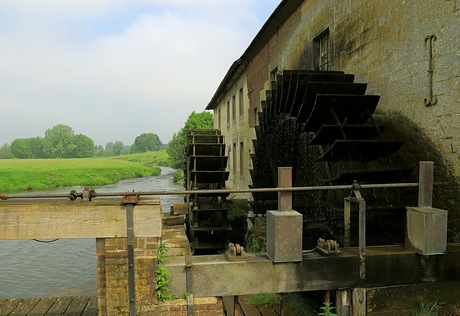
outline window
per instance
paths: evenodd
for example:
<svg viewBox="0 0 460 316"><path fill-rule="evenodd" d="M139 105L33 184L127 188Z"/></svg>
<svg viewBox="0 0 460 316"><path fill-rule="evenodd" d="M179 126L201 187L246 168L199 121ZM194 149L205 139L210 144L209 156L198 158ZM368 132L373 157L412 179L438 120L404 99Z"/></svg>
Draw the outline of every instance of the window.
<svg viewBox="0 0 460 316"><path fill-rule="evenodd" d="M227 124L231 123L230 122L230 101L227 101Z"/></svg>
<svg viewBox="0 0 460 316"><path fill-rule="evenodd" d="M233 143L233 150L232 148L233 153L232 157L233 163L233 183L235 189L237 186L237 150L237 143Z"/></svg>
<svg viewBox="0 0 460 316"><path fill-rule="evenodd" d="M239 113L240 117L243 117L244 115L244 103L243 88L240 88L239 91Z"/></svg>
<svg viewBox="0 0 460 316"><path fill-rule="evenodd" d="M236 118L236 98L234 94L232 97L232 119L235 120Z"/></svg>
<svg viewBox="0 0 460 316"><path fill-rule="evenodd" d="M270 73L270 78L271 82L277 81L278 67L274 68Z"/></svg>
<svg viewBox="0 0 460 316"><path fill-rule="evenodd" d="M218 112L218 116L217 121L218 119L218 123L217 126L218 124L218 129L221 129L221 109L219 109Z"/></svg>
<svg viewBox="0 0 460 316"><path fill-rule="evenodd" d="M316 69L325 71L330 69L330 48L329 29L327 29L324 31L314 39L314 49L315 51L314 56L315 62L314 60L314 65Z"/></svg>
<svg viewBox="0 0 460 316"><path fill-rule="evenodd" d="M241 176L240 180L243 180L244 178L244 143L242 142L240 142L240 178Z"/></svg>

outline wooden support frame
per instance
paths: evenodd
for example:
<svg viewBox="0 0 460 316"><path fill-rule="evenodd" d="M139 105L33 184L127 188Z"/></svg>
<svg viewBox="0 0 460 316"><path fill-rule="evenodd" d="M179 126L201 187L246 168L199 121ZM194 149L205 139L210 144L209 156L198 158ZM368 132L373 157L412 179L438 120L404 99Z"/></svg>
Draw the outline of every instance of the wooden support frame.
<svg viewBox="0 0 460 316"><path fill-rule="evenodd" d="M100 238L127 237L126 206L122 205L120 200L110 199L99 199L88 202L63 200L24 200L0 201L0 239L37 239L60 238ZM134 209L133 217L135 237L161 237L161 206L158 198L141 198Z"/></svg>

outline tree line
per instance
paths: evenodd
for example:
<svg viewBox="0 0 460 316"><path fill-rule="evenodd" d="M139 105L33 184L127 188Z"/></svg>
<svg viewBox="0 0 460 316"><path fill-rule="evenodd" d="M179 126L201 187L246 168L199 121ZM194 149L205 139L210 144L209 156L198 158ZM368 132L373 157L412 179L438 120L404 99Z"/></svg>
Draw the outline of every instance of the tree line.
<svg viewBox="0 0 460 316"><path fill-rule="evenodd" d="M136 137L134 143L130 146L126 146L120 140L113 143L107 143L105 149L101 146L95 146L93 140L87 136L80 134L75 134L71 127L60 123L45 131L45 137L38 137L19 139L15 139L10 144L6 144L0 147L0 159L10 159L14 158L23 159L54 158L86 158L98 156L115 156L133 153L140 153L159 150L162 144L158 136L153 133L144 133Z"/></svg>

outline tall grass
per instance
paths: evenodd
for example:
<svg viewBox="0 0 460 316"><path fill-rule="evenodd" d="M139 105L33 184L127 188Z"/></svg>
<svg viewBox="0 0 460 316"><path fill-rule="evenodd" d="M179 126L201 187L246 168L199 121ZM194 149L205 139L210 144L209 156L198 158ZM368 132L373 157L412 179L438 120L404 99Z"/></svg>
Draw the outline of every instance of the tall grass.
<svg viewBox="0 0 460 316"><path fill-rule="evenodd" d="M92 186L108 184L116 182L122 179L154 175L159 175L162 171L157 167L152 166L155 164L161 164L157 161L167 161L164 154L160 154L161 158L153 163L153 155L147 154L129 155L134 157L98 158L68 159L0 159L0 192L9 192L27 190L36 190L45 189L62 186L72 186L77 185L86 186Z"/></svg>

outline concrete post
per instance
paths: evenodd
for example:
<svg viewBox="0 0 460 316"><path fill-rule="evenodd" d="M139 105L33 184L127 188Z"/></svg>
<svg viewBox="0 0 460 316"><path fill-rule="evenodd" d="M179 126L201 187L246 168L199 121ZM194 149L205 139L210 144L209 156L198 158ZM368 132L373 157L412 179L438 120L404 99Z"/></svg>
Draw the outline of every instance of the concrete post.
<svg viewBox="0 0 460 316"><path fill-rule="evenodd" d="M280 191L278 195L279 198L278 205L279 210L267 212L267 222L266 226L267 232L267 253L274 262L298 262L302 261L302 236L303 218L302 214L292 210L292 192L282 192ZM278 181L279 187L292 187L292 167L280 167L278 170Z"/></svg>

